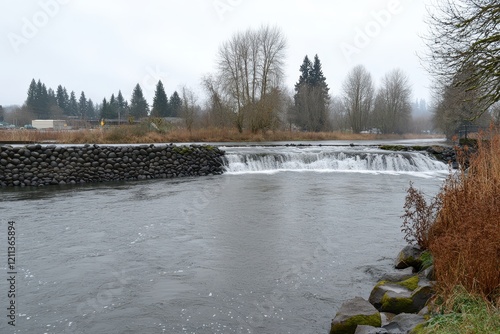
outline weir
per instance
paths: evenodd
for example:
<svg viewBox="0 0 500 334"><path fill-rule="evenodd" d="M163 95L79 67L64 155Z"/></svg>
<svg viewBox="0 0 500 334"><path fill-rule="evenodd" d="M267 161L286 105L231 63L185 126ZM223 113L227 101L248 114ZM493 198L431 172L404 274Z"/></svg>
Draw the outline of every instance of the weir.
<svg viewBox="0 0 500 334"><path fill-rule="evenodd" d="M315 149L287 152L278 152L272 149L260 148L250 152L227 151L224 160L226 173L265 172L290 171L299 171L340 172L344 171L351 172L448 172L447 165L424 152L397 152L376 150L372 149L356 150Z"/></svg>

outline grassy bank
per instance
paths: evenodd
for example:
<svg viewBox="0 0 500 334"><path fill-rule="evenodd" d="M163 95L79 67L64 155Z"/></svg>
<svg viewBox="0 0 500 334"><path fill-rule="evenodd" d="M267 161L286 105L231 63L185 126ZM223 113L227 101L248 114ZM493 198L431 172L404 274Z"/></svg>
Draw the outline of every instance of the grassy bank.
<svg viewBox="0 0 500 334"><path fill-rule="evenodd" d="M446 299L439 300L440 306L435 309L435 313L426 326L418 333L423 334L453 334L462 333L460 334L500 333L500 313L498 307L489 302L477 295L469 292L461 286L457 286L454 290L453 294L449 294Z"/></svg>
<svg viewBox="0 0 500 334"><path fill-rule="evenodd" d="M436 281L436 294L430 306L432 318L420 333L500 333L500 152L500 134L488 136L486 140L477 140L478 148L472 153L466 145L462 150L462 161L460 169L449 177L438 196L428 204L410 188L407 203L413 204L414 211L406 211L405 218L412 217L412 231L406 219L402 230L406 232L411 230L411 234L421 247L429 249L432 254Z"/></svg>
<svg viewBox="0 0 500 334"><path fill-rule="evenodd" d="M153 129L147 123L137 125L123 125L118 127L65 131L11 130L0 131L0 141L6 142L10 141L43 142L49 141L68 144L95 143L101 144L122 143L154 143L177 142L252 142L275 141L310 141L333 140L363 140L386 139L408 139L429 138L429 135L391 135L357 134L338 132L310 132L288 131L273 131L253 133L249 131L244 131L240 133L235 129L212 128L196 129L189 131L185 129L173 129L166 131L160 131Z"/></svg>

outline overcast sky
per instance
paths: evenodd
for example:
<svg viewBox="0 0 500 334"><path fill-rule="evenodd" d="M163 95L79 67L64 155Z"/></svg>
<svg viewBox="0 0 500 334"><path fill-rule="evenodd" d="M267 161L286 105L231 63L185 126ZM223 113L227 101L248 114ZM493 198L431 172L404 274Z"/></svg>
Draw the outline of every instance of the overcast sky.
<svg viewBox="0 0 500 334"><path fill-rule="evenodd" d="M161 78L168 96L185 84L200 95L201 102L204 98L200 83L202 76L214 72L218 47L237 32L267 24L280 27L288 41L285 75L286 85L291 90L299 75L299 68L306 53L311 59L318 53L332 95L340 95L342 82L351 68L358 64L364 64L377 84L384 74L398 67L408 74L413 88L413 98L429 98L430 78L423 68L417 54L425 50L421 37L425 32L426 0L286 0L145 0L141 1L93 0L0 0L1 59L0 64L0 105L23 104L31 78L39 80L55 90L60 83L79 97L82 90L97 103L121 90L125 98L129 101L134 87L139 82L151 105L156 83Z"/></svg>

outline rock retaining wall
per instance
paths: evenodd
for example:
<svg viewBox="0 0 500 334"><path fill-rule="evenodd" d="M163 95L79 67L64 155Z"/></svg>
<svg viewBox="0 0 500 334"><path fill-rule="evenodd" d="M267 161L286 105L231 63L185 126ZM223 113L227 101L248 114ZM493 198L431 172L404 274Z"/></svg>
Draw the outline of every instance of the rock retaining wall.
<svg viewBox="0 0 500 334"><path fill-rule="evenodd" d="M224 152L215 147L198 145L184 146L165 145L113 146L86 145L82 146L43 146L38 144L20 147L0 146L0 186L34 186L87 183L126 180L135 180L192 176L216 175L223 173L223 163L222 158Z"/></svg>

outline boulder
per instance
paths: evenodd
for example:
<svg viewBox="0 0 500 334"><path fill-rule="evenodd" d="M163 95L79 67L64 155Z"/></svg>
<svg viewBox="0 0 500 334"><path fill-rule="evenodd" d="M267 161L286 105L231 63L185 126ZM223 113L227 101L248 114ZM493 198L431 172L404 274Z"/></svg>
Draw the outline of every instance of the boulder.
<svg viewBox="0 0 500 334"><path fill-rule="evenodd" d="M414 267L415 271L419 271L422 265L422 261L420 257L423 251L419 247L413 246L405 246L398 255L395 264L395 269L404 269L410 267Z"/></svg>
<svg viewBox="0 0 500 334"><path fill-rule="evenodd" d="M423 277L429 280L433 281L435 280L435 276L434 265L432 265L422 270L420 274Z"/></svg>
<svg viewBox="0 0 500 334"><path fill-rule="evenodd" d="M332 322L331 327L330 334L354 334L358 325L366 325L376 327L381 327L381 319L380 314L369 302L362 298L357 297L343 303Z"/></svg>
<svg viewBox="0 0 500 334"><path fill-rule="evenodd" d="M432 295L432 286L431 282L425 279L421 279L417 274L405 280L399 282L381 281L373 288L368 301L381 312L387 312L396 314L405 313L415 313L421 310L426 304L429 299Z"/></svg>
<svg viewBox="0 0 500 334"><path fill-rule="evenodd" d="M418 312L422 310L426 305L429 299L432 297L433 293L433 289L431 283L427 281L425 281L425 283L421 283L418 288L414 290L411 296L412 301L415 312Z"/></svg>
<svg viewBox="0 0 500 334"><path fill-rule="evenodd" d="M370 326L364 325L358 325L356 329L355 334L388 334L388 331L384 328Z"/></svg>
<svg viewBox="0 0 500 334"><path fill-rule="evenodd" d="M398 334L409 333L413 330L418 326L422 324L426 321L423 316L416 314L411 314L403 313L394 317L391 323L382 328L386 329L388 334Z"/></svg>
<svg viewBox="0 0 500 334"><path fill-rule="evenodd" d="M380 279L382 281L389 281L393 282L402 281L414 276L413 269L412 267L408 267L408 268L396 270L393 272L389 273L385 273Z"/></svg>

